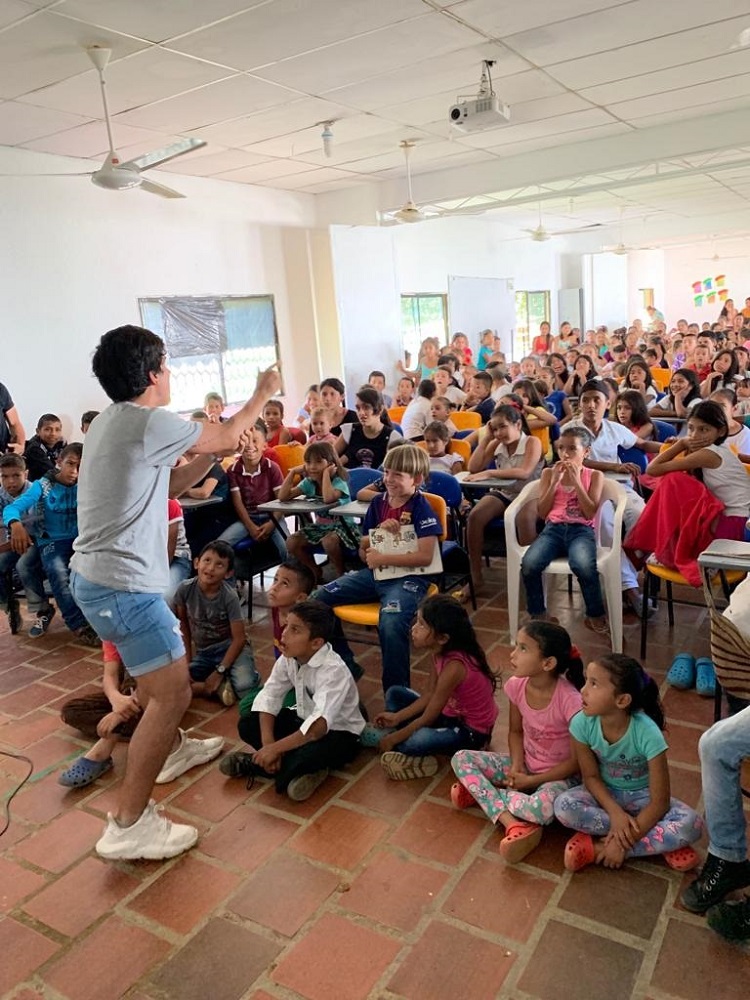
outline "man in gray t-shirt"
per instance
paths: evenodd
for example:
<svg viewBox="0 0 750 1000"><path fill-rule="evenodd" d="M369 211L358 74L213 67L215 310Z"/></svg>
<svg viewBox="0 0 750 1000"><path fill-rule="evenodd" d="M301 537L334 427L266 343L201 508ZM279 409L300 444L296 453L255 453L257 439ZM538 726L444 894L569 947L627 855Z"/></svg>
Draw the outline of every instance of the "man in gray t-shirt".
<svg viewBox="0 0 750 1000"><path fill-rule="evenodd" d="M126 325L104 334L93 356L93 372L113 404L98 416L86 438L78 490L78 537L72 562L71 590L78 605L101 638L114 643L129 673L138 680L138 697L144 711L130 744L126 771L115 814L108 817L106 831L95 847L103 858L170 858L192 846L198 838L194 827L172 823L158 813L149 799L154 780L177 742L169 761L176 755L189 756L191 741L177 737L179 723L190 701L188 668L178 622L162 597L168 582L166 501L169 495L178 496L208 473L218 453L236 451L258 417L265 402L279 388L279 375L273 368L260 374L253 397L232 417L221 423L191 423L161 409L170 401L170 377L163 340L148 330ZM200 456L188 465L173 468L180 455L189 450Z"/></svg>

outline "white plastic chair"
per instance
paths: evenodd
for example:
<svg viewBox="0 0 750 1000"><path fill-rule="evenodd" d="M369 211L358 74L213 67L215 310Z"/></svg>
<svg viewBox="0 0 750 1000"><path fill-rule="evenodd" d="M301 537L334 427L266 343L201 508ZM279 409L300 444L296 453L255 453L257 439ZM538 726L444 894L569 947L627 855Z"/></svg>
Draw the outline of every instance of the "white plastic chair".
<svg viewBox="0 0 750 1000"><path fill-rule="evenodd" d="M622 652L623 636L622 615L621 562L621 543L623 518L627 499L625 489L615 481L605 479L602 494L602 500L595 522L595 529L597 552L597 567L606 601L613 652ZM507 594L510 632L513 640L518 630L519 614L519 597L522 559L528 547L519 544L516 531L516 518L521 508L538 497L541 482L537 480L527 484L506 510L504 516L507 556ZM608 501L612 501L615 505L612 546L602 546L600 527L602 506ZM568 575L571 571L566 559L556 559L544 570L545 574Z"/></svg>

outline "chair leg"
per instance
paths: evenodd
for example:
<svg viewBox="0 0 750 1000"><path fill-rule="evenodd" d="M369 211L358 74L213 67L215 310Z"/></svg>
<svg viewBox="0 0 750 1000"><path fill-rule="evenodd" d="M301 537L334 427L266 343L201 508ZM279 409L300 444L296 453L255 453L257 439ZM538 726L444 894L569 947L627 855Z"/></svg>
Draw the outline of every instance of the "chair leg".
<svg viewBox="0 0 750 1000"><path fill-rule="evenodd" d="M610 580L606 574L600 574L601 583L606 597L608 618L611 638L612 651L616 653L622 653L623 645L623 631L622 620L623 616L621 582L619 574L614 580Z"/></svg>
<svg viewBox="0 0 750 1000"><path fill-rule="evenodd" d="M668 617L668 621L670 629L674 627L674 619L673 596L672 585L670 581L666 581Z"/></svg>
<svg viewBox="0 0 750 1000"><path fill-rule="evenodd" d="M643 596L641 620L641 634L640 657L642 661L645 660L647 644L648 611L650 595L652 588L652 577L647 566L644 570L644 579Z"/></svg>
<svg viewBox="0 0 750 1000"><path fill-rule="evenodd" d="M471 575L468 576L468 582L470 598L473 610L476 611L477 607L476 597L474 584Z"/></svg>
<svg viewBox="0 0 750 1000"><path fill-rule="evenodd" d="M573 575L569 573L567 577L568 595L571 598L573 594Z"/></svg>

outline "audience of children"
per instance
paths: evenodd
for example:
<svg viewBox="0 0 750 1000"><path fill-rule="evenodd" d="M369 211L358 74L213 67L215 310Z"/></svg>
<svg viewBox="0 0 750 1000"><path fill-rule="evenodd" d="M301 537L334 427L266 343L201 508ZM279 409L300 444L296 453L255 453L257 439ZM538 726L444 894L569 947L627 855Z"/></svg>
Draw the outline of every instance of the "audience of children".
<svg viewBox="0 0 750 1000"><path fill-rule="evenodd" d="M350 468L358 467L379 468L382 464L387 449L395 443L404 439L393 427L385 408L383 398L377 390L369 386L363 386L357 391L355 404L356 418L354 422L342 424L335 445L336 452L341 458L342 463Z"/></svg>
<svg viewBox="0 0 750 1000"><path fill-rule="evenodd" d="M227 580L234 567L234 552L229 544L217 540L206 545L195 563L196 575L178 585L171 604L180 624L189 667L191 686L194 695L215 696L225 705L231 705L259 686L260 678L256 669L252 647L246 640L242 613L237 593Z"/></svg>
<svg viewBox="0 0 750 1000"><path fill-rule="evenodd" d="M38 548L35 544L27 545L25 537L18 537L14 543L11 539L4 524L0 524L0 608L15 619L10 622L13 631L19 631L23 623L20 611L14 602L10 600L13 588L13 573L17 574L25 593L27 608L34 619L34 626L44 623L45 631L55 612L45 595L43 571ZM29 491L32 484L27 480L26 464L22 455L13 452L0 456L0 517L6 508ZM32 509L22 516L21 521L28 534L35 520Z"/></svg>
<svg viewBox="0 0 750 1000"><path fill-rule="evenodd" d="M447 450L450 446L451 437L449 429L446 423L439 420L432 420L425 428L423 438L424 446L429 458L431 472L442 472L454 475L465 468L461 455Z"/></svg>
<svg viewBox="0 0 750 1000"><path fill-rule="evenodd" d="M63 436L62 423L59 417L51 413L45 413L39 419L34 436L27 440L24 452L29 481L36 481L55 468L61 452L66 444Z"/></svg>
<svg viewBox="0 0 750 1000"><path fill-rule="evenodd" d="M554 820L554 802L558 795L579 783L577 761L572 751L568 729L572 719L581 709L580 689L583 685L583 664L565 629L555 623L532 620L518 632L510 658L513 676L506 681L503 689L509 703L508 755L503 755L480 749L467 749L457 752L450 763L459 781L451 788L451 800L458 809L478 805L492 823L504 831L498 850L508 863L518 863L539 844L544 827Z"/></svg>
<svg viewBox="0 0 750 1000"><path fill-rule="evenodd" d="M393 406L400 407L407 407L414 397L415 389L415 381L409 376L403 376L398 380L396 396L393 401Z"/></svg>

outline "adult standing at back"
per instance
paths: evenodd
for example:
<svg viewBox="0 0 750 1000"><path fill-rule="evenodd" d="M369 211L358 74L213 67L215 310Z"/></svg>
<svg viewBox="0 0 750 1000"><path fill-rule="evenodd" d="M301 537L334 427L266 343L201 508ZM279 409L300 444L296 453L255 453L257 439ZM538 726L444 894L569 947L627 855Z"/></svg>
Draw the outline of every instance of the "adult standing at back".
<svg viewBox="0 0 750 1000"><path fill-rule="evenodd" d="M26 435L12 397L4 384L0 383L0 453L13 452L23 455L26 443Z"/></svg>
<svg viewBox="0 0 750 1000"><path fill-rule="evenodd" d="M96 847L98 854L111 859L164 858L175 856L195 844L198 834L193 827L169 822L149 800L152 786L173 744L182 717L190 702L189 674L179 624L162 596L168 584L165 505L169 494L177 496L208 472L218 452L235 450L258 417L264 402L279 388L279 374L271 369L261 374L252 398L233 416L223 423L185 421L162 408L170 401L170 377L163 340L141 327L124 326L104 334L93 356L93 372L113 403L97 417L87 436L78 489L78 537L72 562L71 587L75 600L101 638L114 643L128 672L136 679L143 715L131 742L118 805ZM174 469L175 462L187 450L203 457Z"/></svg>

